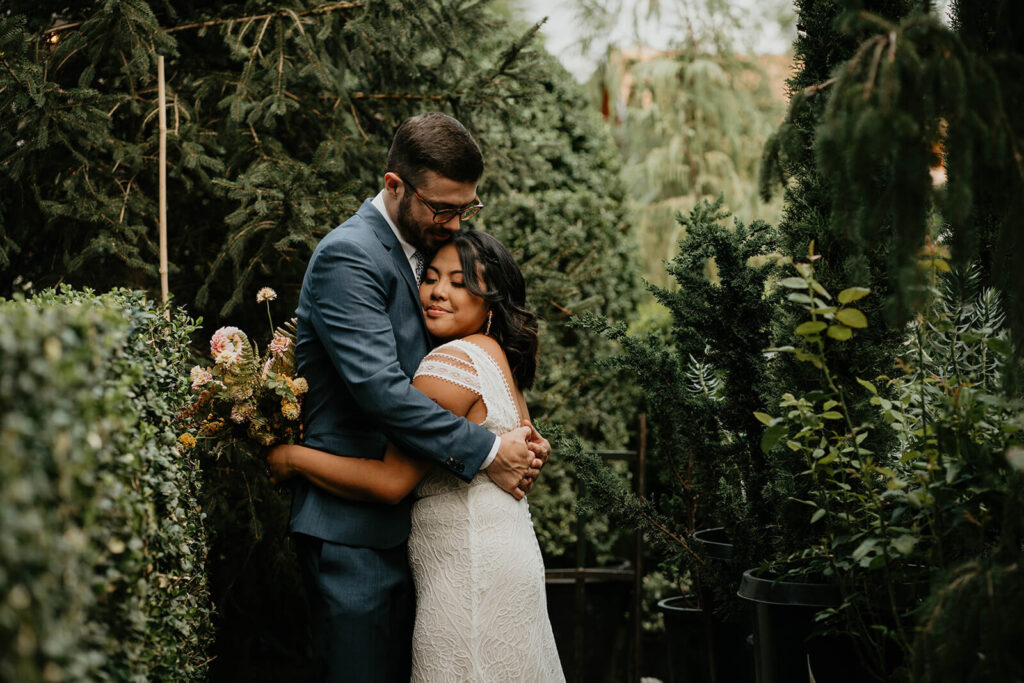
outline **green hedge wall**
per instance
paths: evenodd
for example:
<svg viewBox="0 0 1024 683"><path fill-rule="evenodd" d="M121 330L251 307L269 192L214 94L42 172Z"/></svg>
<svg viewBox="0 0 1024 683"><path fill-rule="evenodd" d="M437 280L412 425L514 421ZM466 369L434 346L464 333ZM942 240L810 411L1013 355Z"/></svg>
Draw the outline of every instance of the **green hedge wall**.
<svg viewBox="0 0 1024 683"><path fill-rule="evenodd" d="M209 601L204 570L206 547L202 511L197 503L199 463L178 453L172 420L186 388L187 343L196 323L179 313L167 322L160 309L141 294L118 289L103 296L66 289L45 291L31 299L0 300L0 680L20 681L147 680L196 680L205 676L209 638Z"/></svg>

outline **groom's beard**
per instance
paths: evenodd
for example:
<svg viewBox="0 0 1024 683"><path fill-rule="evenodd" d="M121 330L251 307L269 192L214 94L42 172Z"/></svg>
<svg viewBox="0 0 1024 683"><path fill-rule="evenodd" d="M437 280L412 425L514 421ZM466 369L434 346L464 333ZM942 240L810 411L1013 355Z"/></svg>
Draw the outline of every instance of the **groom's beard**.
<svg viewBox="0 0 1024 683"><path fill-rule="evenodd" d="M421 250L428 255L433 255L441 246L450 242L453 231L431 221L424 223L417 223L411 215L411 206L413 198L412 194L406 194L399 202L396 221L396 226L404 239L417 250Z"/></svg>
<svg viewBox="0 0 1024 683"><path fill-rule="evenodd" d="M411 215L411 194L407 193L399 202L396 221L396 226L405 241L415 248L428 254L432 254L435 248L428 244L424 237L424 232L423 228L417 225Z"/></svg>

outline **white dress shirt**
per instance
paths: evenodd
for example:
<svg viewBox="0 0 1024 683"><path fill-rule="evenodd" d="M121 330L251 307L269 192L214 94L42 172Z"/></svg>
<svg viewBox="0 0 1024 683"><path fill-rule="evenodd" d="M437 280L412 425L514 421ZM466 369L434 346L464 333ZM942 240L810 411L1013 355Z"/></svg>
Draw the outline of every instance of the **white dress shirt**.
<svg viewBox="0 0 1024 683"><path fill-rule="evenodd" d="M387 211L384 199L384 190L382 190L372 199L372 204L382 215L396 237L402 249L411 270L415 277L416 270L415 257L416 249L405 240ZM497 454L500 444L500 437L496 436L490 452L481 465L479 469L484 470L493 462Z"/></svg>

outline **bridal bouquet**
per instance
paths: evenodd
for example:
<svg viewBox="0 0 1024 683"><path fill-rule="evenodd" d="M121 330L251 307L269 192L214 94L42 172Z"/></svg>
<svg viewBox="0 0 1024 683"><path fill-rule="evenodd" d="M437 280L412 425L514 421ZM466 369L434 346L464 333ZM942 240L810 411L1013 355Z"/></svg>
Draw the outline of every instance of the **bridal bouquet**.
<svg viewBox="0 0 1024 683"><path fill-rule="evenodd" d="M270 316L269 302L277 298L275 291L265 286L257 294L257 303L266 303L272 336L263 354L242 330L235 327L222 327L213 334L209 345L213 366L195 366L190 371L191 387L194 397L181 413L183 432L179 437L180 444L186 449L194 447L201 439L205 450L218 455L226 449L240 446L251 452L279 443L295 443L299 440L302 395L309 389L306 380L295 376L295 319L276 329Z"/></svg>

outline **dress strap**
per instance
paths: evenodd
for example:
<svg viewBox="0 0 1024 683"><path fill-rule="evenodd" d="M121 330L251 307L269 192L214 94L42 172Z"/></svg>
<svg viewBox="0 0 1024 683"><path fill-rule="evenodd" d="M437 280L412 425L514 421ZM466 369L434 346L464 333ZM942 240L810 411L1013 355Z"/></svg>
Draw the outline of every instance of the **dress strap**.
<svg viewBox="0 0 1024 683"><path fill-rule="evenodd" d="M444 346L453 346L468 355L473 362L481 389L480 393L488 407L489 413L494 413L499 406L503 424L511 420L509 428L517 426L521 420L517 403L506 376L494 358L486 350L474 343L461 339L450 342Z"/></svg>
<svg viewBox="0 0 1024 683"><path fill-rule="evenodd" d="M472 361L472 355L469 361L446 352L460 348L455 346L453 341L434 350L424 358L414 376L429 376L453 383L477 394L483 397L483 392L475 365Z"/></svg>

